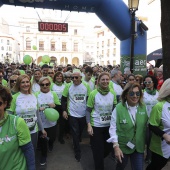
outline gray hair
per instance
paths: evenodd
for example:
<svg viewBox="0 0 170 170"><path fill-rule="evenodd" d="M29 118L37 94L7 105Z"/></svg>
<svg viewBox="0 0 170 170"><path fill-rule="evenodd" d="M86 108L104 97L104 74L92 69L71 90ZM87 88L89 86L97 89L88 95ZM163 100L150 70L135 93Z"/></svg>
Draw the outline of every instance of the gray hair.
<svg viewBox="0 0 170 170"><path fill-rule="evenodd" d="M170 96L170 78L168 78L163 84L161 87L160 91L159 92L158 100L161 101L166 99L166 97Z"/></svg>
<svg viewBox="0 0 170 170"><path fill-rule="evenodd" d="M64 77L71 77L72 73L68 71L69 72L64 73Z"/></svg>
<svg viewBox="0 0 170 170"><path fill-rule="evenodd" d="M51 85L51 82L49 78L47 77L41 77L39 81L39 85L40 84L45 80L48 80Z"/></svg>
<svg viewBox="0 0 170 170"><path fill-rule="evenodd" d="M115 77L115 75L117 75L119 71L118 69L115 69L111 70L111 71L110 75L111 73L111 78Z"/></svg>

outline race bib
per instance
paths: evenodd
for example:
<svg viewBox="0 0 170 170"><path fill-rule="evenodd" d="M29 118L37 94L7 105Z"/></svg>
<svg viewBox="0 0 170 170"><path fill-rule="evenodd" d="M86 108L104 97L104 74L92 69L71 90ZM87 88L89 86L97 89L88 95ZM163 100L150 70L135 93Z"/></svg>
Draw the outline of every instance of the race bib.
<svg viewBox="0 0 170 170"><path fill-rule="evenodd" d="M109 124L111 120L111 113L106 113L104 114L100 114L100 123L103 124Z"/></svg>
<svg viewBox="0 0 170 170"><path fill-rule="evenodd" d="M86 95L84 94L75 94L74 97L74 101L77 103L81 103L85 101L85 99Z"/></svg>
<svg viewBox="0 0 170 170"><path fill-rule="evenodd" d="M35 126L36 126L37 118L35 111L31 110L29 111L27 111L24 115L23 113L22 117L25 121L30 130L30 131L34 130Z"/></svg>

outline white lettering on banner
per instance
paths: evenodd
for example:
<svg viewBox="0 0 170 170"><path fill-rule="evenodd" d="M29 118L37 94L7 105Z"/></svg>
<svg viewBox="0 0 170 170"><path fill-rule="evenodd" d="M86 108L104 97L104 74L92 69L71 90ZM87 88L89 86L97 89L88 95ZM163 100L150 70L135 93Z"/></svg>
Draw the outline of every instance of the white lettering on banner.
<svg viewBox="0 0 170 170"><path fill-rule="evenodd" d="M140 66L146 65L146 60L136 60L135 63L135 65L139 66L142 65Z"/></svg>
<svg viewBox="0 0 170 170"><path fill-rule="evenodd" d="M71 8L74 10L79 10L77 9L82 10L87 10L87 6L76 6L76 5ZM66 9L70 9L71 10L69 5L65 5L64 9L65 8ZM94 11L94 7L90 7L90 11Z"/></svg>

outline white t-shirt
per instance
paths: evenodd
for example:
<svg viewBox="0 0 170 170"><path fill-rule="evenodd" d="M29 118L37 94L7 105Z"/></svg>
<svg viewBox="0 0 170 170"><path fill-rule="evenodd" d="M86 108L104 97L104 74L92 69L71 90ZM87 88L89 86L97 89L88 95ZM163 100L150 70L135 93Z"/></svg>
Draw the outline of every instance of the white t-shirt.
<svg viewBox="0 0 170 170"><path fill-rule="evenodd" d="M56 104L58 101L54 101L57 99L55 99L53 94L52 91L47 92L49 93L44 93L40 92L37 94L36 94L38 102L38 108L47 106L47 104L51 104L52 103ZM40 111L40 113L42 121L43 127L46 128L52 127L56 125L57 123L56 121L54 122L47 120L45 116L44 111ZM58 97L57 98L59 101Z"/></svg>
<svg viewBox="0 0 170 170"><path fill-rule="evenodd" d="M66 85L65 90L64 88L63 95L64 97L68 97L67 107L68 111L69 114L74 117L83 117L85 116L86 106L86 101L87 95L88 97L90 93L90 89L89 85L84 82L82 82L82 83L78 85L70 84Z"/></svg>
<svg viewBox="0 0 170 170"><path fill-rule="evenodd" d="M55 92L57 93L55 94L57 94L60 101L61 101L62 94L65 87L65 84L62 84L62 86L58 86L55 84L54 83L51 90Z"/></svg>
<svg viewBox="0 0 170 170"><path fill-rule="evenodd" d="M150 117L150 114L152 109L154 105L158 103L158 100L157 99L159 94L157 90L155 95L152 95L148 93L145 91L144 90L143 97L143 101L146 105L147 109L148 117Z"/></svg>
<svg viewBox="0 0 170 170"><path fill-rule="evenodd" d="M37 117L36 113L37 109L37 100L34 94L24 94L20 92L14 95L13 94L13 98L10 109L12 111L17 115L25 120L26 123L30 130L31 134L37 132L38 130L37 121Z"/></svg>

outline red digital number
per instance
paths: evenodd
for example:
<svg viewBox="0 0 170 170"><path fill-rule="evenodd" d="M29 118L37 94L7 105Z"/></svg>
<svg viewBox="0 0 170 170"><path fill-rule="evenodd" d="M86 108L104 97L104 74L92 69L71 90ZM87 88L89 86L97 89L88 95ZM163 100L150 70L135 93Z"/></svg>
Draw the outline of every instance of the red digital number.
<svg viewBox="0 0 170 170"><path fill-rule="evenodd" d="M66 31L67 29L66 24L63 24L63 31Z"/></svg>

